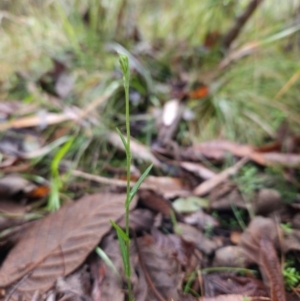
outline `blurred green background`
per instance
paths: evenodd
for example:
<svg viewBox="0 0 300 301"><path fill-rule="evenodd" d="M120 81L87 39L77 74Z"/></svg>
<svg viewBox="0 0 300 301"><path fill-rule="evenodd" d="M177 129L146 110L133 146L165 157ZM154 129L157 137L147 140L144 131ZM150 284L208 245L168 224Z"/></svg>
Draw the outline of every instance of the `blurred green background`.
<svg viewBox="0 0 300 301"><path fill-rule="evenodd" d="M56 111L60 109L50 102L34 89L30 89L30 83L36 84L44 74L52 70L55 60L62 62L75 84L68 96L62 98L64 106L75 105L83 108L94 98L111 90L114 84L121 88L117 52L124 52L130 56L133 69L131 88L137 98L136 102L132 101L132 118L140 114L152 114L154 108L161 108L171 97L173 82L185 80L190 92L199 83L209 86L209 95L200 99L189 99L185 106L196 114L192 120L183 121L176 139L182 144L217 138L224 138L246 143L258 144L276 138L276 133L282 122L288 121L290 128L297 132L299 121L300 31L300 0L265 0L259 5L229 49L223 48L222 39L251 1L235 0L216 0L188 1L178 0L152 1L120 0L110 1L98 0L80 1L76 0L54 1L13 0L0 2L0 98L4 100L17 99ZM111 92L110 100L98 110L103 121L101 131L123 125L124 117L119 109L123 107L123 93L117 88ZM256 45L249 55L237 59L224 69L220 70L220 63L243 48ZM148 120L138 137L144 142L150 140L143 133L155 135L157 131L153 123Z"/></svg>

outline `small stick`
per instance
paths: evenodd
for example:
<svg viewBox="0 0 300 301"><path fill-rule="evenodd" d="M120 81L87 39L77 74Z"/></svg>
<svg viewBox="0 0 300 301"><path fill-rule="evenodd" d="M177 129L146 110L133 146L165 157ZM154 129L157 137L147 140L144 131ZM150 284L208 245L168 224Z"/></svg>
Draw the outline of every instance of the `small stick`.
<svg viewBox="0 0 300 301"><path fill-rule="evenodd" d="M238 170L245 164L249 161L249 158L245 157L246 158L243 158L234 165L233 166L226 169L220 173L213 177L208 180L205 181L199 185L194 189L193 193L198 196L202 196L207 194L213 189L226 180L231 176L237 173Z"/></svg>
<svg viewBox="0 0 300 301"><path fill-rule="evenodd" d="M228 49L232 43L237 37L241 31L243 27L250 18L255 11L257 7L261 4L263 0L252 0L246 8L244 12L237 18L235 23L233 26L224 37L223 40L223 48Z"/></svg>
<svg viewBox="0 0 300 301"><path fill-rule="evenodd" d="M120 187L126 187L127 185L127 181L118 179L108 178L83 172L78 170L72 170L71 173L71 175L78 177L80 177L84 179L97 182L103 184L112 185ZM153 190L157 190L157 187L154 185L149 184L145 183L142 183L140 188ZM132 187L137 183L131 181L130 183L130 187Z"/></svg>

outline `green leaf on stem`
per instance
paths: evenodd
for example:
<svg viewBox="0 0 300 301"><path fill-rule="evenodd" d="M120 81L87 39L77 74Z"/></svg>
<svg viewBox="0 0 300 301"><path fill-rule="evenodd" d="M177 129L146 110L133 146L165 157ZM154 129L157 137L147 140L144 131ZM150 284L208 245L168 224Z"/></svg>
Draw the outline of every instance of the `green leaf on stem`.
<svg viewBox="0 0 300 301"><path fill-rule="evenodd" d="M121 252L122 259L126 277L130 278L131 274L131 271L129 259L129 249L128 247L130 243L130 239L129 238L126 234L115 222L111 221L110 221L115 230L116 230L119 243Z"/></svg>
<svg viewBox="0 0 300 301"><path fill-rule="evenodd" d="M128 200L127 200L125 205L128 209L131 202L138 190L142 183L148 175L150 172L153 166L153 164L151 164L144 172L139 179L135 184L131 190L129 196Z"/></svg>

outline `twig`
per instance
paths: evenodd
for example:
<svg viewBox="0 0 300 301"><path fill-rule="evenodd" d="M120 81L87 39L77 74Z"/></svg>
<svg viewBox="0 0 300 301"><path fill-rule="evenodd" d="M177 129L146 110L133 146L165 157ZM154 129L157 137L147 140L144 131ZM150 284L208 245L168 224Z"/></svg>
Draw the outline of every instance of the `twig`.
<svg viewBox="0 0 300 301"><path fill-rule="evenodd" d="M120 187L127 187L127 181L118 179L108 178L91 174L87 173L77 170L72 170L71 173L74 176L83 178L87 180L94 181L103 184L112 185ZM146 183L142 183L140 188L153 190L157 190L157 188L155 185L151 185ZM137 182L130 182L130 187L133 187L136 183Z"/></svg>
<svg viewBox="0 0 300 301"><path fill-rule="evenodd" d="M226 169L212 178L203 182L194 189L193 193L198 196L202 196L207 194L213 189L223 182L228 179L228 177L233 175L237 173L238 170L245 164L249 161L249 158L245 157L244 157L233 166Z"/></svg>
<svg viewBox="0 0 300 301"><path fill-rule="evenodd" d="M160 301L166 301L166 300L160 293L156 288L153 283L149 274L148 274L146 266L141 253L137 240L135 232L133 232L134 242L135 242L139 260L141 267L146 279L148 285L157 299Z"/></svg>
<svg viewBox="0 0 300 301"><path fill-rule="evenodd" d="M258 5L262 3L263 0L252 0L241 15L237 17L235 24L233 26L224 37L222 42L224 49L228 49L232 43L237 37L241 31L243 27L250 18L258 6Z"/></svg>

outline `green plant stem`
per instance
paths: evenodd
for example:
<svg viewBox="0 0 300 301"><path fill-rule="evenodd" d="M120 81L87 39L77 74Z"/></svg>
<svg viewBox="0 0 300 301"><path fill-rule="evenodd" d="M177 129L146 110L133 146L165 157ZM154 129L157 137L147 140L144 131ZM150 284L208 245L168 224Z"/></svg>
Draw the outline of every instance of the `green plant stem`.
<svg viewBox="0 0 300 301"><path fill-rule="evenodd" d="M131 161L130 142L130 121L129 102L129 86L128 88L126 81L124 84L125 91L126 111L126 123L127 143L127 149L126 153L127 161L127 198L125 206L126 210L126 233L128 237L129 235L129 217L130 189L130 179Z"/></svg>
<svg viewBox="0 0 300 301"><path fill-rule="evenodd" d="M130 70L129 68L128 57L124 56L121 56L120 59L121 66L123 70L123 77L125 93L125 110L126 110L125 114L126 118L126 132L127 136L126 147L127 171L127 195L125 205L125 229L127 237L129 237L129 209L131 200L130 197L130 178L131 162L130 139L130 123L129 100L129 79L130 81L129 74ZM131 277L130 256L130 240L125 241L126 249L126 255L128 264L128 268L126 272L127 281L128 289L128 296L130 301L133 300L132 293L131 281Z"/></svg>
<svg viewBox="0 0 300 301"><path fill-rule="evenodd" d="M126 121L127 143L127 150L126 154L127 160L127 198L125 207L126 211L126 233L129 238L129 218L130 188L130 179L131 161L130 140L130 122L129 101L129 85L125 86L128 83L124 83L125 91L126 107ZM130 265L129 264L129 269L127 277L128 287L128 294L130 300L132 297L132 292L130 275L131 273L130 269ZM130 261L130 241L126 241L127 255L127 259L129 263Z"/></svg>

